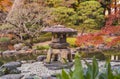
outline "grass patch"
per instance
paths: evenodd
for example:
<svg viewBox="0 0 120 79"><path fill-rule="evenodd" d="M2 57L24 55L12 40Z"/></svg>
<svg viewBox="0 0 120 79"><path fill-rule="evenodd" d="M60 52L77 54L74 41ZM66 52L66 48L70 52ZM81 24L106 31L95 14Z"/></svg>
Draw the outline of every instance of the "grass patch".
<svg viewBox="0 0 120 79"><path fill-rule="evenodd" d="M43 42L50 41L52 36L51 33L44 33L46 34L41 34L40 37L36 38L33 39L33 43L38 43Z"/></svg>
<svg viewBox="0 0 120 79"><path fill-rule="evenodd" d="M7 37L2 37L1 39L0 37L0 42L9 42L11 40Z"/></svg>
<svg viewBox="0 0 120 79"><path fill-rule="evenodd" d="M45 45L47 46L36 46L36 49L39 50L48 50L50 48L49 45Z"/></svg>

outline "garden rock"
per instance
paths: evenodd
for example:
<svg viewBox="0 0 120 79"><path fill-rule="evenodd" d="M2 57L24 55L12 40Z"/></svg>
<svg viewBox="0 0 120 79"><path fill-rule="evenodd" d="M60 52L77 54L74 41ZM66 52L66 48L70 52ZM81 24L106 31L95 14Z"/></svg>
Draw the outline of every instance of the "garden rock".
<svg viewBox="0 0 120 79"><path fill-rule="evenodd" d="M45 63L44 62L44 66L51 70L60 70L64 68L68 69L67 68L69 69L70 68L73 66L73 62L69 62L65 64L64 64L60 62L55 61L57 62Z"/></svg>
<svg viewBox="0 0 120 79"><path fill-rule="evenodd" d="M41 55L37 57L37 61L44 61L42 60L46 59L46 55Z"/></svg>
<svg viewBox="0 0 120 79"><path fill-rule="evenodd" d="M27 76L29 77L25 77L25 79L34 79L34 76Z"/></svg>
<svg viewBox="0 0 120 79"><path fill-rule="evenodd" d="M15 44L14 46L15 50L21 50L24 46L24 44L20 43L19 44Z"/></svg>
<svg viewBox="0 0 120 79"><path fill-rule="evenodd" d="M1 67L0 70L0 76L1 76L9 74L18 74L22 72L16 68L12 69L5 67Z"/></svg>
<svg viewBox="0 0 120 79"><path fill-rule="evenodd" d="M5 75L1 77L0 78L1 79L20 79L24 76L23 75L17 74L8 74L10 75Z"/></svg>
<svg viewBox="0 0 120 79"><path fill-rule="evenodd" d="M18 74L22 72L16 68L21 66L21 63L19 62L11 62L9 63L3 64L0 68L0 76L8 74Z"/></svg>
<svg viewBox="0 0 120 79"><path fill-rule="evenodd" d="M36 77L36 75L28 75L30 76L25 76L25 78L23 79L35 79Z"/></svg>
<svg viewBox="0 0 120 79"><path fill-rule="evenodd" d="M24 46L21 50L24 50L26 51L30 48L28 46Z"/></svg>
<svg viewBox="0 0 120 79"><path fill-rule="evenodd" d="M22 72L16 68L14 69L9 71L9 74L20 74Z"/></svg>
<svg viewBox="0 0 120 79"><path fill-rule="evenodd" d="M32 63L36 62L36 60L28 60L27 63Z"/></svg>
<svg viewBox="0 0 120 79"><path fill-rule="evenodd" d="M4 64L1 60L0 62L0 66L2 66Z"/></svg>
<svg viewBox="0 0 120 79"><path fill-rule="evenodd" d="M24 50L19 50L18 53L21 54L25 54L27 52Z"/></svg>
<svg viewBox="0 0 120 79"><path fill-rule="evenodd" d="M27 63L27 61L19 61L23 64Z"/></svg>
<svg viewBox="0 0 120 79"><path fill-rule="evenodd" d="M0 69L0 76L6 75L5 74L4 68L3 70L1 69Z"/></svg>
<svg viewBox="0 0 120 79"><path fill-rule="evenodd" d="M5 64L1 67L11 68L9 69L13 68L16 68L21 66L22 65L21 62L10 62Z"/></svg>
<svg viewBox="0 0 120 79"><path fill-rule="evenodd" d="M55 77L47 76L49 77L42 77L42 79L58 79Z"/></svg>
<svg viewBox="0 0 120 79"><path fill-rule="evenodd" d="M15 50L11 50L13 51L6 50L8 51L4 51L2 54L2 56L12 56L17 54L18 52Z"/></svg>
<svg viewBox="0 0 120 79"><path fill-rule="evenodd" d="M35 74L30 74L25 76L24 75L24 79L41 79Z"/></svg>

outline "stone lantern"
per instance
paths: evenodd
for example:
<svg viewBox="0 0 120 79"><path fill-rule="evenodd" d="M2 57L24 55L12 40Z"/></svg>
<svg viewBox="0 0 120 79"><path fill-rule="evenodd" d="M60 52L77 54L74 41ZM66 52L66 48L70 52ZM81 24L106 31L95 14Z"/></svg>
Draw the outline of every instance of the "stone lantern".
<svg viewBox="0 0 120 79"><path fill-rule="evenodd" d="M66 40L67 36L67 34L72 34L77 32L75 30L70 28L66 28L62 25L54 25L56 26L48 27L42 30L42 32L51 32L52 34L52 42L49 44L50 48L48 51L47 56L46 62L49 63L53 61L59 61L63 63L64 63L64 59L65 59L69 62L73 61L72 60L71 50L69 49L69 45Z"/></svg>

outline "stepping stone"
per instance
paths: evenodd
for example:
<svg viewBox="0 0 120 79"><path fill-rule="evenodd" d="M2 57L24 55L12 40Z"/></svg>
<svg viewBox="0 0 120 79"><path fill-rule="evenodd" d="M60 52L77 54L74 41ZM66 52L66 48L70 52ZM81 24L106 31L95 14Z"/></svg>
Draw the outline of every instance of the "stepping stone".
<svg viewBox="0 0 120 79"><path fill-rule="evenodd" d="M65 68L71 68L73 66L73 62L71 62L64 64L60 62L53 62L49 63L45 63L44 66L46 66L48 69L53 70L57 70Z"/></svg>

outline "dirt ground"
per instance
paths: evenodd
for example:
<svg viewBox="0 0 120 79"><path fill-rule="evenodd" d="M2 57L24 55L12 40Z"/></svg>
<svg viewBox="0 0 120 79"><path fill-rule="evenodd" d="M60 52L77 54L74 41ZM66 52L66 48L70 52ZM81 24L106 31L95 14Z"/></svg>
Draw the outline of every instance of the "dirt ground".
<svg viewBox="0 0 120 79"><path fill-rule="evenodd" d="M47 41L45 42L34 44L34 46L45 46L50 44L51 42L52 41Z"/></svg>

